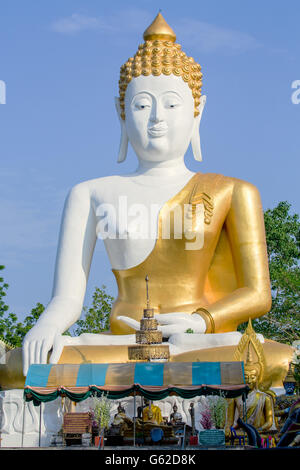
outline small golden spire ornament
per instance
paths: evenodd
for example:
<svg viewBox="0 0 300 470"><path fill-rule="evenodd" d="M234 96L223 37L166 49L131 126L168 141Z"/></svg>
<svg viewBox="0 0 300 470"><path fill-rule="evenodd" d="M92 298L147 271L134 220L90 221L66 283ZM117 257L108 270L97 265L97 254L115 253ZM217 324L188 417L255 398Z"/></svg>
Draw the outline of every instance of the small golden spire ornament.
<svg viewBox="0 0 300 470"><path fill-rule="evenodd" d="M147 274L145 278L146 286L146 303L147 307L143 310L143 317L140 321L140 330L136 331L136 345L128 346L128 354L129 360L140 361L162 361L168 360L170 356L169 351L169 346L162 344L162 332L158 330L158 323L154 316L154 309L150 307L149 290L149 277Z"/></svg>
<svg viewBox="0 0 300 470"><path fill-rule="evenodd" d="M289 363L289 368L286 376L284 380L284 382L291 382L295 383L296 382L293 371L293 364L291 363Z"/></svg>
<svg viewBox="0 0 300 470"><path fill-rule="evenodd" d="M145 41L154 40L159 40L175 42L176 38L176 35L172 28L168 25L161 13L159 12L155 19L145 31L143 37Z"/></svg>

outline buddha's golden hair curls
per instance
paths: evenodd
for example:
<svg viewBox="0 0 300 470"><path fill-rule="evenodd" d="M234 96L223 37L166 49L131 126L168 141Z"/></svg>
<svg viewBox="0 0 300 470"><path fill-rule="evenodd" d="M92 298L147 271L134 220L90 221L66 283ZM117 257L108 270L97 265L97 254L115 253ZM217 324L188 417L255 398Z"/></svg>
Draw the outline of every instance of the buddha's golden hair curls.
<svg viewBox="0 0 300 470"><path fill-rule="evenodd" d="M201 66L183 52L180 45L171 41L157 40L148 40L144 43L139 45L137 53L132 57L121 67L120 71L119 90L120 98L121 116L124 121L125 117L125 95L128 84L132 79L141 75L147 76L149 75L158 76L162 74L180 76L187 83L191 90L194 100L194 116L200 115L198 107L200 103L202 80Z"/></svg>

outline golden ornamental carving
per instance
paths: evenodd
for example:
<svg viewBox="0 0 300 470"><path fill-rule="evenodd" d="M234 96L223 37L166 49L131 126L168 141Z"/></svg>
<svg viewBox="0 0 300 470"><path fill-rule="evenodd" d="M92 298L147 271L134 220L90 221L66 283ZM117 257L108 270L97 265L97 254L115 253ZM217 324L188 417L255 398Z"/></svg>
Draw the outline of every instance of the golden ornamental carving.
<svg viewBox="0 0 300 470"><path fill-rule="evenodd" d="M158 323L156 319L152 318L142 318L140 322L140 328L142 331L145 330L156 330L158 325Z"/></svg>
<svg viewBox="0 0 300 470"><path fill-rule="evenodd" d="M157 344L162 343L162 332L157 330L140 330L136 332L136 342L139 344Z"/></svg>
<svg viewBox="0 0 300 470"><path fill-rule="evenodd" d="M189 203L189 215L190 217L194 217L197 209L197 205L202 204L203 204L204 208L204 223L208 225L211 223L211 220L213 216L214 205L212 197L207 194L208 193L202 192L197 192L197 184L192 192Z"/></svg>
<svg viewBox="0 0 300 470"><path fill-rule="evenodd" d="M141 361L162 360L168 360L170 357L169 349L168 345L135 345L129 347L128 350L129 356L129 360L136 361Z"/></svg>
<svg viewBox="0 0 300 470"><path fill-rule="evenodd" d="M198 107L200 103L202 80L201 66L192 57L188 57L181 49L181 45L175 43L176 36L173 30L168 26L160 12L151 25L147 29L144 34L145 43L139 45L137 53L132 57L129 58L125 64L121 66L120 71L119 90L121 113L122 119L125 119L125 94L128 84L133 78L142 75L146 76L151 75L158 76L162 74L169 75L181 76L191 89L194 100L194 116L199 115Z"/></svg>
<svg viewBox="0 0 300 470"><path fill-rule="evenodd" d="M150 307L148 284L149 279L147 274L145 279L146 283L147 306L143 311L143 317L140 321L140 330L136 331L136 344L128 346L128 356L129 360L140 361L166 360L170 359L169 346L162 343L162 332L158 328L158 323L156 319L154 319L154 309Z"/></svg>
<svg viewBox="0 0 300 470"><path fill-rule="evenodd" d="M234 360L239 361L244 361L245 367L256 367L258 371L258 385L263 383L264 376L266 369L266 364L264 352L263 347L256 334L253 328L252 323L250 318L247 327L234 353Z"/></svg>

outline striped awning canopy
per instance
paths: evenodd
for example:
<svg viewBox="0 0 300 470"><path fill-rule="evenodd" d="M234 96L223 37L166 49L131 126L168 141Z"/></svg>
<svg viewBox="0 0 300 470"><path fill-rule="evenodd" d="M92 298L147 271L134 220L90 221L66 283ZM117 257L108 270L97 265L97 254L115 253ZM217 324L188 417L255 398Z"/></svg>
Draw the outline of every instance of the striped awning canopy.
<svg viewBox="0 0 300 470"><path fill-rule="evenodd" d="M224 392L228 396L237 396L247 392L244 377L243 362L168 362L160 363L156 362L138 363L133 362L118 364L35 364L30 366L25 385L25 400L50 401L60 395L66 395L74 401L80 401L94 394L107 393L108 397L118 399L135 393L143 395L151 399L160 399L172 394L176 394L188 398L204 394Z"/></svg>

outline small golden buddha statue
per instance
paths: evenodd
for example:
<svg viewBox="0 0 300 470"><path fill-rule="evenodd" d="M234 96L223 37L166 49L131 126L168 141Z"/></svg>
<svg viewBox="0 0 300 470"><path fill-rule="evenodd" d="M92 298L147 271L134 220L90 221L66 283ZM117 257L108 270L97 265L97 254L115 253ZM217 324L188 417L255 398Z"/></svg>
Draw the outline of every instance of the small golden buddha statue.
<svg viewBox="0 0 300 470"><path fill-rule="evenodd" d="M160 408L152 403L146 401L147 405L143 410L142 414L142 418L143 422L146 422L158 425L164 424Z"/></svg>
<svg viewBox="0 0 300 470"><path fill-rule="evenodd" d="M116 429L117 434L122 435L123 435L126 430L132 428L133 424L133 422L126 414L124 407L123 407L120 402L117 409L117 413L114 416L114 417L111 428L111 432L113 431L112 430Z"/></svg>
<svg viewBox="0 0 300 470"><path fill-rule="evenodd" d="M261 433L272 431L277 431L275 414L274 409L275 394L271 391L262 391L260 385L263 380L264 363L261 354L258 361L254 361L252 355L252 346L250 341L248 347L247 359L245 365L245 370L244 372L246 385L247 383L251 391L248 394L244 409L244 403L242 397L238 397L229 401L226 428L226 434L229 435L231 426L235 429L239 429L237 422L239 418L252 425ZM247 416L243 416L245 412Z"/></svg>

